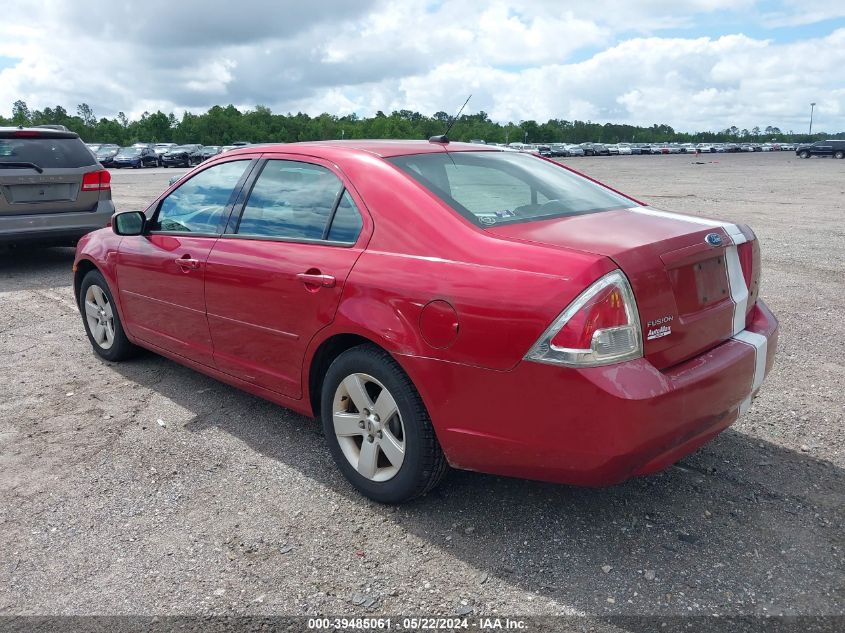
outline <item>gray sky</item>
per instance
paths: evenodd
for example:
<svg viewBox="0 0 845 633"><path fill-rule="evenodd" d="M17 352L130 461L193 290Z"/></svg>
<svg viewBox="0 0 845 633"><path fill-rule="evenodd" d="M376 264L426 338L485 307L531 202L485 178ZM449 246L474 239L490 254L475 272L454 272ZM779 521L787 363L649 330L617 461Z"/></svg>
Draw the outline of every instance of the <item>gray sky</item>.
<svg viewBox="0 0 845 633"><path fill-rule="evenodd" d="M474 94L466 112L484 111L498 121L557 118L642 124L667 123L682 131L775 125L786 131L807 129L810 101L816 101L816 130L845 131L845 0L697 0L483 1L277 0L241 0L233 2L182 0L106 1L4 0L0 36L0 112L9 116L13 100L24 99L32 109L61 105L73 112L78 103L89 103L99 117L123 111L133 119L145 111L203 111L216 104L249 108L261 103L277 111L371 115L378 110L410 109L429 114L439 110L454 112L470 92Z"/></svg>

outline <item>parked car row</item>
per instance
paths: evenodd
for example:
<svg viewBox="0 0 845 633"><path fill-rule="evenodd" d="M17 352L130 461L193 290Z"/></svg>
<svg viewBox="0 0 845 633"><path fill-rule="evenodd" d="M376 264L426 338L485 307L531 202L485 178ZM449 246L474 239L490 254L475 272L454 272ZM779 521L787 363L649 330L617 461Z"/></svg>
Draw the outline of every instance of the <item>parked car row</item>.
<svg viewBox="0 0 845 633"><path fill-rule="evenodd" d="M653 155L674 154L760 152L779 151L795 151L796 145L788 143L658 143L622 143L612 144L586 142L578 144L557 143L541 144L512 143L508 144L491 144L522 152L551 157L631 155L649 154Z"/></svg>
<svg viewBox="0 0 845 633"><path fill-rule="evenodd" d="M85 143L102 166L112 168L131 167L136 169L146 167L191 167L219 154L241 146L250 145L242 141L230 145L222 146L218 145L204 146L200 144L150 143L139 142L129 147L121 147L115 144Z"/></svg>

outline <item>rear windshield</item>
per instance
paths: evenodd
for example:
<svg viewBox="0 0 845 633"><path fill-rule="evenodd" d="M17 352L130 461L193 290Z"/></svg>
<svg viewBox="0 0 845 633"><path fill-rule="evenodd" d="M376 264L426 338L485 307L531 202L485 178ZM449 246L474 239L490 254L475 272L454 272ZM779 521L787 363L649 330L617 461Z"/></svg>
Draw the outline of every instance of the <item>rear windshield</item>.
<svg viewBox="0 0 845 633"><path fill-rule="evenodd" d="M95 165L96 161L93 155L83 142L77 138L0 138L0 163L7 162L26 162L33 163L43 168L74 168Z"/></svg>
<svg viewBox="0 0 845 633"><path fill-rule="evenodd" d="M538 158L515 152L445 152L439 153L392 157L388 160L425 187L466 218L481 226L488 226L584 214L634 205L631 201L563 168Z"/></svg>

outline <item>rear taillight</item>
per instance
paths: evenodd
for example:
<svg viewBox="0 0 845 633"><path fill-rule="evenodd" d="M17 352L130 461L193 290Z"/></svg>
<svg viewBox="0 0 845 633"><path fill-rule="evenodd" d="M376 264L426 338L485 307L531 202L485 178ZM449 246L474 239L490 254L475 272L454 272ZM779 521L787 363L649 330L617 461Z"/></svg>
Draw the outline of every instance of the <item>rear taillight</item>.
<svg viewBox="0 0 845 633"><path fill-rule="evenodd" d="M759 244L756 239L740 244L737 248L738 256L742 270L746 285L750 289L754 283L759 273L760 261L760 253Z"/></svg>
<svg viewBox="0 0 845 633"><path fill-rule="evenodd" d="M628 280L621 271L616 270L602 277L575 299L541 336L525 357L528 360L570 366L598 366L641 357L643 353L642 337L636 303Z"/></svg>
<svg viewBox="0 0 845 633"><path fill-rule="evenodd" d="M42 135L40 132L28 130L23 130L19 131L12 132L12 137L23 138L34 138L39 137Z"/></svg>
<svg viewBox="0 0 845 633"><path fill-rule="evenodd" d="M756 303L759 295L761 272L761 259L759 241L753 238L749 241L742 243L737 246L737 253L745 284L748 290L748 299L746 303L746 316Z"/></svg>
<svg viewBox="0 0 845 633"><path fill-rule="evenodd" d="M86 191L109 190L111 177L110 173L106 170L101 170L87 173L83 176L82 185L82 190Z"/></svg>

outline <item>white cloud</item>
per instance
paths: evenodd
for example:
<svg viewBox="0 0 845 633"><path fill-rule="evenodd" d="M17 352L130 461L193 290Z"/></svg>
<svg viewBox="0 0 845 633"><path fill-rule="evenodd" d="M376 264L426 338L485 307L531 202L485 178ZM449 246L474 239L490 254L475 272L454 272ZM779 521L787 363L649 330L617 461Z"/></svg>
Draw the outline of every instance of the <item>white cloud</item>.
<svg viewBox="0 0 845 633"><path fill-rule="evenodd" d="M845 4L840 0L782 0L782 9L778 11L765 13L762 17L763 24L768 27L786 27L813 24L828 20L845 17Z"/></svg>
<svg viewBox="0 0 845 633"><path fill-rule="evenodd" d="M409 0L351 3L340 0L312 3L247 0L231 5L186 0L175 4L157 0L123 5L97 0L80 12L57 0L38 4L7 0L0 28L0 56L20 61L0 71L0 111L8 112L19 97L36 109L60 104L71 110L85 101L101 116L124 111L132 117L150 109L202 111L215 104L265 104L277 111L370 115L379 110L454 111L471 92L469 111L483 110L498 120L585 119L643 124L666 123L683 130L775 125L784 129L804 129L809 101L817 101L818 129L845 130L845 28L819 37L783 43L738 34L711 38L699 26L729 15L755 26L817 23L845 13L840 2L784 0L777 12L754 12L754 0L690 0L680 9L676 0L595 0L587 5L545 0L448 0L430 5Z"/></svg>

